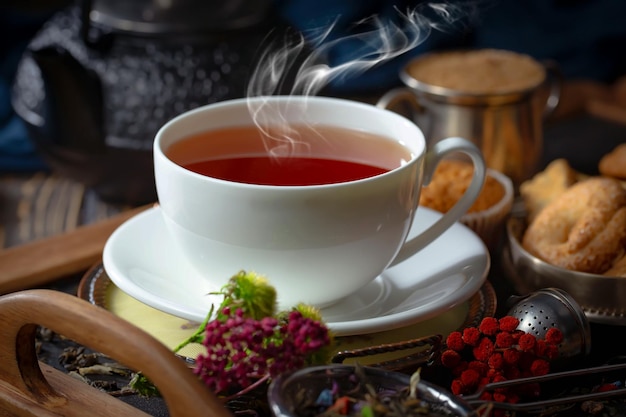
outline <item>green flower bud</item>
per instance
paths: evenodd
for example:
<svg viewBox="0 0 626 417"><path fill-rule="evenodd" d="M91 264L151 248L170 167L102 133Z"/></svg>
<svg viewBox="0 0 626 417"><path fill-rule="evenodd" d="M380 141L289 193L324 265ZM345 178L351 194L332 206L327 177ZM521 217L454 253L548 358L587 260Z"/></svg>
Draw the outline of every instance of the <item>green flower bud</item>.
<svg viewBox="0 0 626 417"><path fill-rule="evenodd" d="M225 296L218 314L219 314L224 306L230 306L232 311L240 307L244 312L245 316L257 319L273 316L276 312L277 306L276 302L277 298L277 294L275 289L264 276L259 275L254 272L247 272L243 270L230 278L228 283L222 288L221 293Z"/></svg>

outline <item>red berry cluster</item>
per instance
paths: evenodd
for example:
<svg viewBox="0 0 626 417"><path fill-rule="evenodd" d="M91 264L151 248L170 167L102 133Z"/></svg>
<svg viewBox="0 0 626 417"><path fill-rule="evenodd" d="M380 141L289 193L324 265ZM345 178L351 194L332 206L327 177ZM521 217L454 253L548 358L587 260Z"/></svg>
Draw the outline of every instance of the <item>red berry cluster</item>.
<svg viewBox="0 0 626 417"><path fill-rule="evenodd" d="M564 337L558 328L550 328L542 339L518 329L519 320L511 316L506 316L499 319L488 317L482 320L478 328L470 327L450 333L446 340L446 349L442 352L441 361L444 366L452 370L453 379L451 385L451 391L457 395L465 395L474 393L481 387L489 383L547 374L550 370L549 362L558 356L558 346ZM522 386L498 389L493 392L484 391L480 398L487 401L518 403L522 397L531 397L539 395L539 386L535 384L526 384Z"/></svg>
<svg viewBox="0 0 626 417"><path fill-rule="evenodd" d="M329 344L330 338L328 328L320 322L303 316L301 312L294 310L289 312L284 320L269 316L259 320L245 316L241 307L232 311L229 306L222 309L223 319L209 321L205 328L205 336L202 343L207 349L207 353L198 355L194 371L214 393L227 394L238 389L244 389L260 381L289 370L297 369L305 365L308 355Z"/></svg>

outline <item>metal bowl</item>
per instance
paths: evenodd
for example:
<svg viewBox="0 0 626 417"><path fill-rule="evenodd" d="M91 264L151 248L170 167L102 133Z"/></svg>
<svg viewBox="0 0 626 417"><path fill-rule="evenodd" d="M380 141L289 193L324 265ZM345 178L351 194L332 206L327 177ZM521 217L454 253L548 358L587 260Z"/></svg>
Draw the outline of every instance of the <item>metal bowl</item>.
<svg viewBox="0 0 626 417"><path fill-rule="evenodd" d="M525 294L544 288L552 287L564 290L580 305L589 321L598 323L626 325L626 278L579 272L565 269L546 262L527 252L521 245L521 240L527 225L525 218L513 216L506 222L506 244L502 253L502 265L504 273L511 282L518 293Z"/></svg>
<svg viewBox="0 0 626 417"><path fill-rule="evenodd" d="M267 395L269 404L274 417L298 417L297 410L298 406L304 399L314 403L323 390L333 388L333 384L341 390L354 394L356 365L342 365L335 364L302 368L294 372L280 375L273 380L268 389ZM438 410L437 415L444 417L474 416L472 407L461 398L452 394L446 390L421 379L417 386L417 397L435 406L433 410ZM410 382L410 376L404 373L388 371L373 367L359 367L364 371L366 382L380 391L397 391L407 388Z"/></svg>

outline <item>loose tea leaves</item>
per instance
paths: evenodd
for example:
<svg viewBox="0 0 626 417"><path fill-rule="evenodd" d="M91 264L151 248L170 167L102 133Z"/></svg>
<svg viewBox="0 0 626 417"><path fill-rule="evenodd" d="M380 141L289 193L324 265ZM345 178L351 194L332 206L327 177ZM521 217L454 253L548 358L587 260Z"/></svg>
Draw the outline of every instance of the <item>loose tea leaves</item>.
<svg viewBox="0 0 626 417"><path fill-rule="evenodd" d="M351 386L347 387L334 381L330 382L328 387L322 389L317 396L313 399L304 387L299 393L298 406L294 413L300 417L338 417L342 416L361 417L449 417L455 415L445 404L427 400L419 397L418 385L420 381L420 369L411 376L409 385L398 389L377 386L372 382L363 368L357 365L355 368L354 375L350 377Z"/></svg>

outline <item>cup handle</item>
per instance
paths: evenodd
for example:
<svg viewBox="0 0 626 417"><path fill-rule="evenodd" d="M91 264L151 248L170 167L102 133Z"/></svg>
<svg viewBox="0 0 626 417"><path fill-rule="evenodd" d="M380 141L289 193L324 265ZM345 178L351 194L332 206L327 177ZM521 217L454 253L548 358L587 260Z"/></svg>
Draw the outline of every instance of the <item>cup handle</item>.
<svg viewBox="0 0 626 417"><path fill-rule="evenodd" d="M557 107L560 101L564 78L563 74L557 62L551 60L547 60L542 63L549 75L548 80L548 84L549 90L548 95L543 113L543 120L547 119L554 111Z"/></svg>
<svg viewBox="0 0 626 417"><path fill-rule="evenodd" d="M423 112L423 109L418 100L413 90L407 87L399 87L390 90L381 96L375 105L379 108L386 109L396 109L396 112L403 114L412 120L415 114ZM396 108L402 104L408 107L402 111Z"/></svg>
<svg viewBox="0 0 626 417"><path fill-rule="evenodd" d="M470 159L474 167L472 179L466 191L453 207L434 223L416 237L406 241L389 266L393 266L411 257L442 234L464 215L478 197L484 184L486 173L486 167L482 153L476 145L465 139L458 137L451 137L438 142L426 154L423 181L423 186L429 183L439 162L446 156L454 152L460 152L466 154Z"/></svg>

